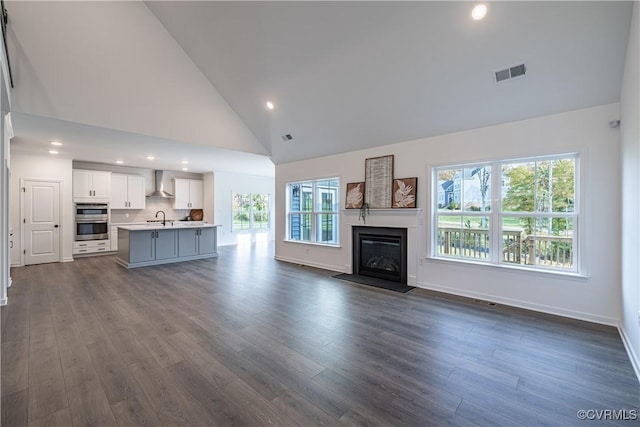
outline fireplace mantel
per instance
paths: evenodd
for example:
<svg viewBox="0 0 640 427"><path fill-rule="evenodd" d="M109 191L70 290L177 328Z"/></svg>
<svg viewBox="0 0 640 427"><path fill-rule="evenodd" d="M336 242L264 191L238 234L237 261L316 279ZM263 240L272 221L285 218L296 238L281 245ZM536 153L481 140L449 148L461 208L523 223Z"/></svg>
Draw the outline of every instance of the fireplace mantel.
<svg viewBox="0 0 640 427"><path fill-rule="evenodd" d="M422 214L423 210L420 208L410 208L402 209L398 208L394 209L370 209L367 213L365 222L359 218L360 214L360 209L345 209L340 211L344 215L343 219L344 223L350 226L356 226L360 225L365 226L400 227L415 228L422 224Z"/></svg>
<svg viewBox="0 0 640 427"><path fill-rule="evenodd" d="M378 215L382 214L384 215L388 214L409 215L418 215L422 212L422 208L377 208L375 209L369 209L367 212L367 216L372 215ZM361 209L344 209L340 212L347 215L359 215Z"/></svg>

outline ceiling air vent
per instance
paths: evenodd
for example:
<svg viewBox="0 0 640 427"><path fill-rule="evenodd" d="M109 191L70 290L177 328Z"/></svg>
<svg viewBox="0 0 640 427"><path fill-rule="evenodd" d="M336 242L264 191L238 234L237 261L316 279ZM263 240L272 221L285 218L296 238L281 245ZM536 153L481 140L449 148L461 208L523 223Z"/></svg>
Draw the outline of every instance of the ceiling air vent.
<svg viewBox="0 0 640 427"><path fill-rule="evenodd" d="M495 76L496 82L500 82L504 80L510 79L510 74L509 69L506 69L498 71L495 72Z"/></svg>
<svg viewBox="0 0 640 427"><path fill-rule="evenodd" d="M281 136L282 140L286 142L287 141L291 141L293 138L291 134L285 134Z"/></svg>
<svg viewBox="0 0 640 427"><path fill-rule="evenodd" d="M521 64L513 66L507 68L501 69L494 71L494 75L496 83L511 79L518 77L524 76L526 72L526 68L524 64Z"/></svg>

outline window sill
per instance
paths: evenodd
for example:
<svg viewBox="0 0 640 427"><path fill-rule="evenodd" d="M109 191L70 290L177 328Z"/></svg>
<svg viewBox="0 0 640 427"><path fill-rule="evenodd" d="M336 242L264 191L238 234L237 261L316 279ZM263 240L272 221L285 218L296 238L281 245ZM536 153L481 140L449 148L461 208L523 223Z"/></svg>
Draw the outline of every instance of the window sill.
<svg viewBox="0 0 640 427"><path fill-rule="evenodd" d="M307 245L318 246L333 248L340 248L343 247L339 244L333 244L314 242L305 241L293 240L284 239L283 242L286 243L291 243Z"/></svg>
<svg viewBox="0 0 640 427"><path fill-rule="evenodd" d="M514 272L521 272L526 274L530 274L546 276L559 277L574 279L589 279L591 276L587 274L570 271L553 270L547 269L542 269L511 265L486 263L471 260L451 258L427 256L423 259L430 261L446 263L452 263L484 268L491 270L498 271L500 270Z"/></svg>

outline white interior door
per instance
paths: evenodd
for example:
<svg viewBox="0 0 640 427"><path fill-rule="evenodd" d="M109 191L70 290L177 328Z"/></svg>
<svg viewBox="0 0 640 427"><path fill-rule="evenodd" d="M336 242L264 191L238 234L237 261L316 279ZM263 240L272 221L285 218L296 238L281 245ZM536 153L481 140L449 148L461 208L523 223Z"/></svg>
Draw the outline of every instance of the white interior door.
<svg viewBox="0 0 640 427"><path fill-rule="evenodd" d="M56 262L60 261L60 186L59 182L47 181L33 181L25 180L23 188L23 205L24 209L23 226L25 265Z"/></svg>

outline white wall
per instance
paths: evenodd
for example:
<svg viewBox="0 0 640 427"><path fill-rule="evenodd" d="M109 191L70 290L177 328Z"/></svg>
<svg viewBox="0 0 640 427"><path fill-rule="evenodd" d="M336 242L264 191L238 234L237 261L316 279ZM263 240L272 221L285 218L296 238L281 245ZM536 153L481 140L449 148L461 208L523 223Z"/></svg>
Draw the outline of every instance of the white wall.
<svg viewBox="0 0 640 427"><path fill-rule="evenodd" d="M10 204L10 226L14 231L14 245L11 251L11 266L22 265L22 239L20 225L21 220L20 201L20 179L38 179L59 180L61 184L60 189L61 205L61 221L60 238L62 249L61 253L63 261L72 261L72 247L74 236L74 221L72 197L72 161L68 159L57 158L53 156L44 157L19 154L13 153L11 157L11 171L9 200Z"/></svg>
<svg viewBox="0 0 640 427"><path fill-rule="evenodd" d="M5 50L3 46L0 50L0 153L0 214L2 217L0 219L0 305L4 305L8 303L7 290L11 283L10 272L10 227L8 218L9 202L9 177L10 155L9 151L10 139L14 136L11 121L10 110L11 112L11 100L10 79L8 73L8 62Z"/></svg>
<svg viewBox="0 0 640 427"><path fill-rule="evenodd" d="M223 226L218 229L218 244L222 246L266 241L274 239L274 224L275 190L273 177L256 176L223 172L214 172L215 223ZM266 231L231 231L232 221L232 192L243 193L257 193L270 195L271 228Z"/></svg>
<svg viewBox="0 0 640 427"><path fill-rule="evenodd" d="M15 81L13 97L15 110L25 113L175 140L265 155L267 151L144 3L137 2L12 2L7 6L11 21L8 44Z"/></svg>
<svg viewBox="0 0 640 427"><path fill-rule="evenodd" d="M214 172L210 172L203 174L203 203L205 207L203 214L203 220L208 223L213 224L215 223L215 203L214 196L215 192L214 181Z"/></svg>
<svg viewBox="0 0 640 427"><path fill-rule="evenodd" d="M10 113L6 110L10 109L6 95L7 91L2 75L3 71L0 71L0 95L1 99L0 130L0 212L1 216L0 221L0 305L6 305L8 301L8 287L11 286L10 267L10 244L11 236L9 222L9 175L10 157L9 152L10 140L13 136L13 133Z"/></svg>
<svg viewBox="0 0 640 427"><path fill-rule="evenodd" d="M338 271L347 271L350 267L350 236L345 213L341 214L342 247L337 248L285 242L285 208L284 204L286 183L294 180L340 176L342 192L347 182L364 182L364 163L366 158L394 154L395 178L418 176L418 207L424 208L421 220L426 231L430 225L427 199L430 194L428 171L430 166L452 162L457 163L571 152L579 152L581 157L581 194L582 198L580 247L586 278L574 278L537 272L527 272L495 267L485 267L428 259L426 233L421 233L420 252L416 274L418 286L608 324L617 324L620 310L620 246L617 239L620 234L620 220L616 210L619 205L619 130L608 128L608 121L619 116L619 104L602 106L468 131L276 166L276 257L308 265L314 265Z"/></svg>
<svg viewBox="0 0 640 427"><path fill-rule="evenodd" d="M640 110L639 105L640 91L639 42L640 38L639 27L639 4L635 1L621 92L621 155L622 203L621 220L622 280L622 312L620 323L623 338L636 369L636 373L640 379L640 329L638 323L640 319L640 230L638 222L640 221Z"/></svg>

